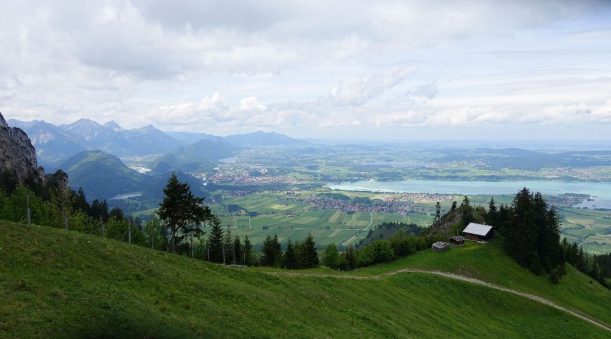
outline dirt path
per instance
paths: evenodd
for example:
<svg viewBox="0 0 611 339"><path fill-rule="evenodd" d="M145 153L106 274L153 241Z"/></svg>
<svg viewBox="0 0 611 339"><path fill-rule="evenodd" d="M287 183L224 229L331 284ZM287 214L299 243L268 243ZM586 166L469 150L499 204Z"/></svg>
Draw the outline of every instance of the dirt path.
<svg viewBox="0 0 611 339"><path fill-rule="evenodd" d="M546 299L533 294L522 292L470 277L447 272L430 270L410 269L401 269L371 276L364 276L341 274L300 273L296 272L266 272L267 274L294 277L307 277L330 278L343 279L366 280L379 280L385 277L389 277L403 273L416 273L429 274L470 283L506 292L546 305L564 312L611 332L611 328L607 325L599 320L593 318L554 303Z"/></svg>

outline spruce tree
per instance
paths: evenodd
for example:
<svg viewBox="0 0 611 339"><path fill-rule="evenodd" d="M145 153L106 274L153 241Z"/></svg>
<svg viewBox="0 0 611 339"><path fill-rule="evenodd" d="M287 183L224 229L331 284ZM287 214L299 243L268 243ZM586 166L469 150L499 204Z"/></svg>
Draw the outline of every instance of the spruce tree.
<svg viewBox="0 0 611 339"><path fill-rule="evenodd" d="M463 227L465 227L474 220L473 212L473 208L470 205L469 199L465 195L463 201L460 206L461 212L461 222Z"/></svg>
<svg viewBox="0 0 611 339"><path fill-rule="evenodd" d="M253 264L252 253L252 245L247 235L244 238L243 252L244 260L244 265L248 265L249 266Z"/></svg>
<svg viewBox="0 0 611 339"><path fill-rule="evenodd" d="M288 242L286 250L282 258L283 258L282 262L282 266L287 269L297 269L298 267L297 257L295 249L293 242L289 239Z"/></svg>
<svg viewBox="0 0 611 339"><path fill-rule="evenodd" d="M164 193L164 198L157 213L161 219L165 222L170 231L171 249L175 253L177 243L191 232L196 232L194 225L199 225L203 223L212 221L213 216L209 208L203 205L203 198L196 197L192 194L188 183L181 183L178 179L174 172L170 177L166 186L163 191ZM108 208L104 200L102 208Z"/></svg>
<svg viewBox="0 0 611 339"><path fill-rule="evenodd" d="M497 214L498 214L496 205L495 204L493 196L489 202L489 206L488 211L486 215L486 223L497 228Z"/></svg>
<svg viewBox="0 0 611 339"><path fill-rule="evenodd" d="M244 265L244 259L243 255L241 242L239 236L240 235L236 235L234 241L234 246L233 244L235 263L237 264Z"/></svg>
<svg viewBox="0 0 611 339"><path fill-rule="evenodd" d="M300 261L303 268L313 268L319 266L319 259L314 240L310 232L304 241L300 245Z"/></svg>
<svg viewBox="0 0 611 339"><path fill-rule="evenodd" d="M353 245L349 245L346 249L343 255L345 258L346 265L348 270L351 270L357 268L357 256L356 251Z"/></svg>
<svg viewBox="0 0 611 339"><path fill-rule="evenodd" d="M261 264L264 266L278 266L280 257L278 257L279 247L280 246L278 242L277 235L275 235L273 239L270 235L267 235L264 241L263 246L263 250L262 248L263 255L261 259Z"/></svg>
<svg viewBox="0 0 611 339"><path fill-rule="evenodd" d="M434 223L436 224L440 222L441 218L441 208L440 203L441 202L437 201L435 211L435 216Z"/></svg>
<svg viewBox="0 0 611 339"><path fill-rule="evenodd" d="M216 218L212 225L208 239L208 252L207 256L211 262L215 262L219 263L223 262L223 230L220 222Z"/></svg>
<svg viewBox="0 0 611 339"><path fill-rule="evenodd" d="M223 241L223 263L227 265L229 264L233 264L235 259L233 242L234 240L231 233L230 229L228 228L225 233Z"/></svg>

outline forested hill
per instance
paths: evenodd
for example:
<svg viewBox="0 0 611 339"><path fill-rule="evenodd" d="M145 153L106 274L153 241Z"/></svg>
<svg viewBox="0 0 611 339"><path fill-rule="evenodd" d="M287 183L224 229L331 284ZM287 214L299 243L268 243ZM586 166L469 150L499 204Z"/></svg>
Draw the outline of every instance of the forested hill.
<svg viewBox="0 0 611 339"><path fill-rule="evenodd" d="M606 338L610 331L562 310L572 310L599 324L611 323L608 306L611 302L609 291L570 267L562 284L554 285L545 278L533 275L502 254L494 243L489 246L475 244L441 253L425 251L390 264L374 266L349 273L320 269L291 272L275 269L225 267L86 234L33 225L29 226L0 221L0 276L0 337L261 337L397 337L489 336L494 337L573 337ZM400 273L407 269L456 272L542 297L558 305L560 309L521 296L473 283L429 273Z"/></svg>

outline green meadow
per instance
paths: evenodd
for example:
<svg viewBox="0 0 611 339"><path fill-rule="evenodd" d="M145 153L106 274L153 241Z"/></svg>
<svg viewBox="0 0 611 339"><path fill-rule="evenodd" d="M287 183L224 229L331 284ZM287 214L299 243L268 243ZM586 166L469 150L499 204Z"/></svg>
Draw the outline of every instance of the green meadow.
<svg viewBox="0 0 611 339"><path fill-rule="evenodd" d="M515 289L535 292L555 302L607 323L611 322L608 306L611 301L610 292L571 268L559 286L554 286L544 278L529 275L496 250L492 242L489 247L473 246L452 250L441 255L426 251L400 261L343 274L324 269L301 271L295 277L272 274L278 270L225 267L90 235L38 226L30 226L0 221L0 299L0 337L324 337L575 337L606 338L609 332L554 308L504 292L473 284L422 273L405 273L373 279L347 279L354 276L363 276L410 267L425 267L460 272L501 284L509 284ZM322 272L332 276L306 276Z"/></svg>

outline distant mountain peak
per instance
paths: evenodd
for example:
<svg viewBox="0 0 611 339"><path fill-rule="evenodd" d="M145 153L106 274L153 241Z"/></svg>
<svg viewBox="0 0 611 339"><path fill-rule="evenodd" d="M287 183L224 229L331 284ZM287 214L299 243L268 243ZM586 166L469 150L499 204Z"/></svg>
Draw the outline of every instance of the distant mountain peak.
<svg viewBox="0 0 611 339"><path fill-rule="evenodd" d="M86 118L82 118L72 123L63 126L70 128L103 128L104 126L93 120Z"/></svg>
<svg viewBox="0 0 611 339"><path fill-rule="evenodd" d="M107 122L104 125L104 127L111 129L114 131L122 131L123 129L119 124L112 120Z"/></svg>

